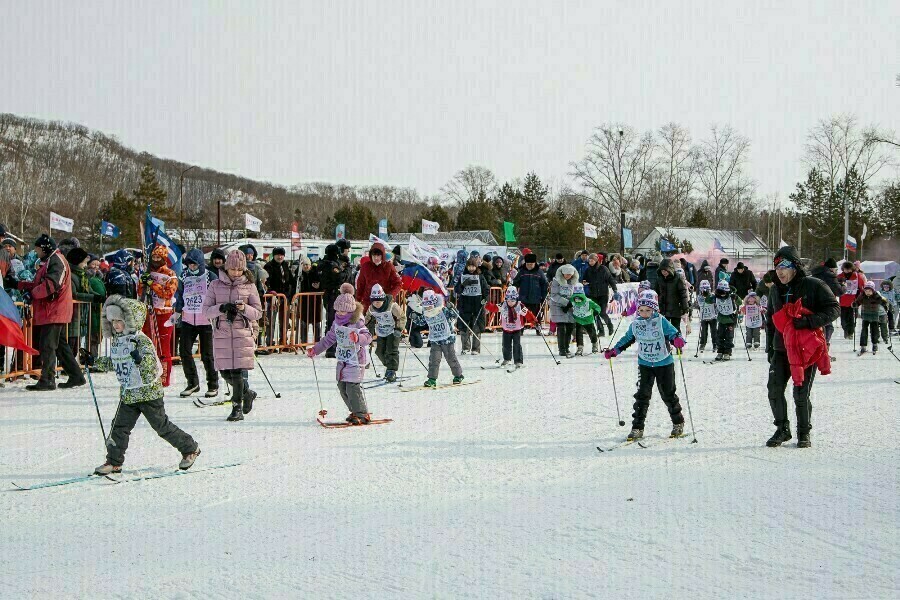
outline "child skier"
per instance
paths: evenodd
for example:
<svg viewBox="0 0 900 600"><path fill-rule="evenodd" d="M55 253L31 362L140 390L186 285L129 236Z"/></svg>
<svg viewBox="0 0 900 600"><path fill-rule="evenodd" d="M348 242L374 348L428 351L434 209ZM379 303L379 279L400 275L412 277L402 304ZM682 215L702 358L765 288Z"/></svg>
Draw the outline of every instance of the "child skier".
<svg viewBox="0 0 900 600"><path fill-rule="evenodd" d="M457 308L461 318L468 326L461 327L460 332L462 340L462 354L467 354L471 348L472 355L478 355L480 351L480 340L476 335L482 333L484 320L484 307L488 299L490 290L487 280L480 270L480 264L477 258L473 257L468 259L465 268L454 290L457 301Z"/></svg>
<svg viewBox="0 0 900 600"><path fill-rule="evenodd" d="M760 305L758 296L754 291L750 291L745 295L744 303L740 308L740 314L744 315L744 324L746 332L746 339L745 344L746 348L758 349L760 345L760 331L763 325L765 309Z"/></svg>
<svg viewBox="0 0 900 600"><path fill-rule="evenodd" d="M611 348L604 353L605 358L611 359L617 356L634 343L638 343L638 368L639 372L638 389L635 398L632 429L626 441L634 441L642 438L654 380L661 396L668 409L673 425L670 437L679 437L683 435L684 419L676 391L674 361L671 354L670 344L680 351L686 343L676 329L665 317L659 314L659 306L656 293L649 290L639 294L637 315L621 339Z"/></svg>
<svg viewBox="0 0 900 600"><path fill-rule="evenodd" d="M396 382L396 372L399 367L399 346L402 332L406 325L406 314L403 308L393 300L392 296L385 294L381 285L376 283L372 288L370 294L370 305L366 315L366 323L371 324L377 337L376 348L376 355L385 367L385 380L389 382Z"/></svg>
<svg viewBox="0 0 900 600"><path fill-rule="evenodd" d="M592 344L591 353L599 353L599 347L596 326L595 315L603 314L603 309L594 301L586 297L584 290L584 286L580 284L575 284L571 300L573 306L572 313L575 322L576 350L575 356L582 356L584 352L583 335L586 330Z"/></svg>
<svg viewBox="0 0 900 600"><path fill-rule="evenodd" d="M887 321L888 335L891 335L896 329L895 324L898 319L898 303L900 303L900 291L894 289L894 286L891 280L885 278L880 285L880 295L888 302Z"/></svg>
<svg viewBox="0 0 900 600"><path fill-rule="evenodd" d="M371 418L361 386L368 358L367 347L373 339L363 320L363 305L355 300L353 285L344 282L340 287L340 294L333 303L335 318L325 337L307 350L307 354L311 359L336 344L335 356L337 360L336 371L337 386L341 396L351 414L345 420L352 425L367 425Z"/></svg>
<svg viewBox="0 0 900 600"><path fill-rule="evenodd" d="M864 285L862 293L852 304L853 308L859 307L862 324L860 339L860 348L858 355L866 354L867 350L868 337L871 330L873 354L877 352L880 333L884 333L887 328L887 314L888 302L876 292L876 287L874 281L867 281ZM890 341L886 334L885 340Z"/></svg>
<svg viewBox="0 0 900 600"><path fill-rule="evenodd" d="M730 361L734 345L734 330L736 322L737 311L740 303L735 294L731 292L729 283L727 279L723 279L718 282L715 294L715 303L718 327L718 352L715 361Z"/></svg>
<svg viewBox="0 0 900 600"><path fill-rule="evenodd" d="M422 298L423 316L428 326L430 351L428 371L428 377L423 386L428 387L437 387L437 381L442 355L450 366L453 376L453 384L460 384L464 379L462 368L455 353L455 336L453 332L453 323L458 315L445 306L443 297L431 290L426 290Z"/></svg>
<svg viewBox="0 0 900 600"><path fill-rule="evenodd" d="M700 329L699 352L704 353L708 338L711 338L712 348L713 353L717 351L718 343L718 338L717 315L715 305L715 297L711 290L710 284L708 280L704 279L699 282L699 293L697 301L698 302L700 317Z"/></svg>
<svg viewBox="0 0 900 600"><path fill-rule="evenodd" d="M536 323L536 317L525 305L520 302L517 287L510 285L505 291L505 302L499 311L500 321L503 333L502 341L503 357L501 367L510 364L513 360L515 369L524 367L524 363L521 340L524 327L527 322Z"/></svg>
<svg viewBox="0 0 900 600"><path fill-rule="evenodd" d="M144 416L157 434L181 452L182 458L178 466L182 470L190 469L200 452L198 445L191 436L169 421L165 411L162 378L163 370L152 341L141 330L147 315L146 304L114 294L107 299L104 305L102 325L104 336L110 340L110 355L120 387L120 401L106 442L107 450L106 462L93 471L98 475L107 475L120 472L129 443L130 435L140 416Z"/></svg>

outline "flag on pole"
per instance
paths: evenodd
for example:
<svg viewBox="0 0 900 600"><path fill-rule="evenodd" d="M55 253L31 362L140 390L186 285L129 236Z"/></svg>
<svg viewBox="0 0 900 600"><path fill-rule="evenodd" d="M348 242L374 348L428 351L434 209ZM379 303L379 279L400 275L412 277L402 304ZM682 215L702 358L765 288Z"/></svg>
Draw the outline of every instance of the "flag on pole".
<svg viewBox="0 0 900 600"><path fill-rule="evenodd" d="M301 235L299 231L299 225L297 221L292 222L291 237L291 245L292 251L296 251L302 249L302 240Z"/></svg>
<svg viewBox="0 0 900 600"><path fill-rule="evenodd" d="M378 228L378 235L385 238L388 234L388 221L385 217L379 221Z"/></svg>
<svg viewBox="0 0 900 600"><path fill-rule="evenodd" d="M583 237L588 238L596 239L598 237L597 230L596 226L585 222L583 225Z"/></svg>
<svg viewBox="0 0 900 600"><path fill-rule="evenodd" d="M408 251L411 257L418 261L425 262L431 257L439 257L439 253L437 249L421 240L414 235L411 234L408 246Z"/></svg>
<svg viewBox="0 0 900 600"><path fill-rule="evenodd" d="M421 234L437 234L439 231L439 224L440 223L423 219L421 221Z"/></svg>
<svg viewBox="0 0 900 600"><path fill-rule="evenodd" d="M100 232L101 235L113 238L119 237L120 233L120 228L107 221L101 221Z"/></svg>
<svg viewBox="0 0 900 600"><path fill-rule="evenodd" d="M341 223L336 225L335 232L335 239L340 240L345 238L345 224Z"/></svg>
<svg viewBox="0 0 900 600"><path fill-rule="evenodd" d="M714 238L714 249L717 250L724 252L724 249L720 242L718 238Z"/></svg>
<svg viewBox="0 0 900 600"><path fill-rule="evenodd" d="M511 222L504 221L504 230L505 242L516 242L516 239L514 233L515 224Z"/></svg>
<svg viewBox="0 0 900 600"><path fill-rule="evenodd" d="M861 240L865 240L867 233L867 226L864 222L861 238Z"/></svg>
<svg viewBox="0 0 900 600"><path fill-rule="evenodd" d="M660 238L659 245L660 243L660 252L672 252L676 250L676 248L670 241L665 238Z"/></svg>
<svg viewBox="0 0 900 600"><path fill-rule="evenodd" d="M633 247L633 237L632 230L627 228L622 228L622 235L624 244L623 244L625 248L630 249Z"/></svg>
<svg viewBox="0 0 900 600"><path fill-rule="evenodd" d="M245 213L245 229L252 231L259 232L261 231L261 227L262 221L252 215Z"/></svg>
<svg viewBox="0 0 900 600"><path fill-rule="evenodd" d="M39 355L38 351L32 348L27 343L22 328L22 320L18 309L11 298L4 289L0 286L0 346L4 346L9 347L23 351L33 355Z"/></svg>
<svg viewBox="0 0 900 600"><path fill-rule="evenodd" d="M159 221L152 218L149 207L148 207L145 215L144 224L144 248L145 254L148 258L156 245L162 245L166 247L168 252L168 260L172 269L176 274L181 275L182 269L182 253L176 244L169 237L157 223Z"/></svg>
<svg viewBox="0 0 900 600"><path fill-rule="evenodd" d="M50 230L54 229L72 233L74 225L74 220L62 216L52 211L50 213Z"/></svg>
<svg viewBox="0 0 900 600"><path fill-rule="evenodd" d="M848 235L845 244L845 248L850 251L855 253L857 249L857 244L856 239L852 236Z"/></svg>

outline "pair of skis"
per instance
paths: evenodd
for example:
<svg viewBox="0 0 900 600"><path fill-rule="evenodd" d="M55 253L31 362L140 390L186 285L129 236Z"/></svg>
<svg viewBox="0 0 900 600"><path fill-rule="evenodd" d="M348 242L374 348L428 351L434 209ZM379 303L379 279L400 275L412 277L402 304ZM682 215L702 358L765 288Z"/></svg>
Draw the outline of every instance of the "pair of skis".
<svg viewBox="0 0 900 600"><path fill-rule="evenodd" d="M117 475L91 475L24 486L11 482L17 490L26 491L62 486L94 480L107 480L115 484L164 478L205 472L238 466L242 463L232 463L196 469L169 471L158 473L142 474L138 471L123 472Z"/></svg>
<svg viewBox="0 0 900 600"><path fill-rule="evenodd" d="M659 445L689 437L689 433L683 433L682 435L673 437L673 435L663 439L655 438L640 438L636 440L627 440L625 441L605 449L599 446L596 447L599 452L603 453L610 452L614 450L629 446L636 443L640 447L646 449L652 446ZM648 440L658 440L658 443L649 444L645 443Z"/></svg>

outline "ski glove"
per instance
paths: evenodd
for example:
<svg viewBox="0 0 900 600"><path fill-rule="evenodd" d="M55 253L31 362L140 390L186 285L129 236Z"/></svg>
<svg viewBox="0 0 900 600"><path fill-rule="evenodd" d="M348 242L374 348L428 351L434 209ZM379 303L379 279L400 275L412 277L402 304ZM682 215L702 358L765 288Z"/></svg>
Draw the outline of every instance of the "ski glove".
<svg viewBox="0 0 900 600"><path fill-rule="evenodd" d="M618 301L620 301L622 297L620 293L618 292L614 292L613 296L613 300Z"/></svg>
<svg viewBox="0 0 900 600"><path fill-rule="evenodd" d="M141 351L136 342L132 342L134 347L130 353L130 356L136 365L140 365L142 361L143 355Z"/></svg>
<svg viewBox="0 0 900 600"><path fill-rule="evenodd" d="M672 340L672 344L675 348L680 349L684 347L686 343L684 338L680 336L678 336Z"/></svg>
<svg viewBox="0 0 900 600"><path fill-rule="evenodd" d="M564 313L565 312L569 312L572 310L573 306L571 302L569 302L569 303L561 307Z"/></svg>
<svg viewBox="0 0 900 600"><path fill-rule="evenodd" d="M604 357L610 361L613 357L614 358L620 354L620 350L614 347L609 349L604 352Z"/></svg>
<svg viewBox="0 0 900 600"><path fill-rule="evenodd" d="M348 337L352 343L357 343L359 339L359 335L356 331L352 331L348 334Z"/></svg>
<svg viewBox="0 0 900 600"><path fill-rule="evenodd" d="M316 353L314 347L312 347L312 346L308 348L306 352L307 356L311 359L315 357Z"/></svg>
<svg viewBox="0 0 900 600"><path fill-rule="evenodd" d="M148 284L152 281L152 277L150 273L148 272L143 274L140 278L140 280L143 284L147 285Z"/></svg>

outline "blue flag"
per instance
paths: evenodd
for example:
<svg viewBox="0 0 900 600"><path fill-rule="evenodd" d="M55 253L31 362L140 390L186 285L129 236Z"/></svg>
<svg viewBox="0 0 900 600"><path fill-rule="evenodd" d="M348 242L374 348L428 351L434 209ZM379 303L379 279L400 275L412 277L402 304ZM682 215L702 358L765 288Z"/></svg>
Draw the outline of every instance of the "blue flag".
<svg viewBox="0 0 900 600"><path fill-rule="evenodd" d="M724 249L721 244L718 238L714 238L714 249L717 250L724 252Z"/></svg>
<svg viewBox="0 0 900 600"><path fill-rule="evenodd" d="M107 221L101 221L100 232L101 235L113 238L117 238L120 234L120 230L118 227Z"/></svg>
<svg viewBox="0 0 900 600"><path fill-rule="evenodd" d="M168 251L168 258L172 268L179 276L182 271L182 253L174 242L168 236L159 224L163 222L152 217L148 206L144 223L145 254L149 257L152 250L156 245L162 245L167 247Z"/></svg>
<svg viewBox="0 0 900 600"><path fill-rule="evenodd" d="M668 240L664 238L660 238L660 252L671 252L676 250L676 247Z"/></svg>
<svg viewBox="0 0 900 600"><path fill-rule="evenodd" d="M335 231L335 239L338 240L345 239L345 224L337 224Z"/></svg>

